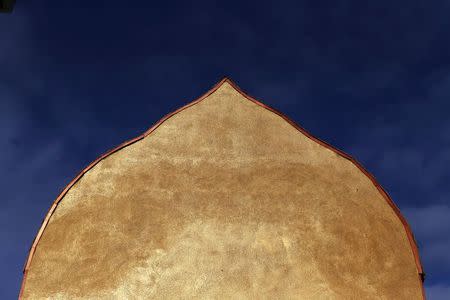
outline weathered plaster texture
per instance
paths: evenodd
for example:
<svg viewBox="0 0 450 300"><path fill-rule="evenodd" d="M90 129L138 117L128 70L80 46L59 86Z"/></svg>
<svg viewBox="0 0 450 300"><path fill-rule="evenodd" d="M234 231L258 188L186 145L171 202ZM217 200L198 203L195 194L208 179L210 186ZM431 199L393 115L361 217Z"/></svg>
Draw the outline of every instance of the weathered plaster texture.
<svg viewBox="0 0 450 300"><path fill-rule="evenodd" d="M28 271L23 293L24 299L244 299L422 299L422 293L414 257L402 223L369 178L350 161L310 139L275 113L248 100L225 81L218 89L203 100L171 116L146 137L108 156L98 163L70 188L58 205L39 241Z"/></svg>

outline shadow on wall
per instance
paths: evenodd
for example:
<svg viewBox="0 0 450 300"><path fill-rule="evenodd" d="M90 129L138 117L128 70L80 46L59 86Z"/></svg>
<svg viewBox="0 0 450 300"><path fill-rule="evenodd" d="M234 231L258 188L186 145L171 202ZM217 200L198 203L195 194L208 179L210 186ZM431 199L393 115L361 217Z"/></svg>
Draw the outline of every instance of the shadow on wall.
<svg viewBox="0 0 450 300"><path fill-rule="evenodd" d="M16 1L14 0L0 0L0 13L10 13L12 12Z"/></svg>

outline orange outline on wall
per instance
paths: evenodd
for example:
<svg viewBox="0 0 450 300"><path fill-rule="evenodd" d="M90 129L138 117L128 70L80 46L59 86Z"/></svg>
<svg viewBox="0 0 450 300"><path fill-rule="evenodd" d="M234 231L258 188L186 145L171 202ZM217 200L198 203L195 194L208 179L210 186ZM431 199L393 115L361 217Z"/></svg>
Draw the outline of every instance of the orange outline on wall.
<svg viewBox="0 0 450 300"><path fill-rule="evenodd" d="M87 172L103 159L115 152L144 138L151 133L165 121L174 115L187 108L196 104L206 98L218 89L223 83L227 82L243 96L256 104L265 108L281 117L298 130L309 138L339 155L349 160L363 172L372 182L399 218L403 225L408 238L415 261L418 272L418 278L420 283L423 299L426 299L423 285L424 275L423 268L420 259L417 245L413 234L408 223L396 205L387 193L376 180L374 176L366 170L363 167L358 161L349 155L314 136L283 114L275 109L262 103L244 92L233 82L229 78L225 77L206 93L200 97L184 106L165 116L141 135L123 143L99 157L85 168L66 186L53 203L45 217L39 230L31 246L23 271L24 274L20 291L19 298L21 300L24 289L28 270L40 239L51 217L59 203L72 186Z"/></svg>

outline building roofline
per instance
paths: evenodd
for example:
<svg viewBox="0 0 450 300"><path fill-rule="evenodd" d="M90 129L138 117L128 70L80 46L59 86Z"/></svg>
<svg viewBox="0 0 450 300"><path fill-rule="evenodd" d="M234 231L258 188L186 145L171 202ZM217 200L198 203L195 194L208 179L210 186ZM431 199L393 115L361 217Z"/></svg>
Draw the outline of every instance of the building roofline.
<svg viewBox="0 0 450 300"><path fill-rule="evenodd" d="M23 277L19 297L20 300L23 295L27 274L35 251L41 237L50 219L57 207L59 203L70 189L81 177L102 160L112 154L146 137L168 119L174 115L202 101L213 93L225 83L229 84L245 98L262 107L278 115L299 131L309 138L339 155L349 160L363 173L368 177L398 217L403 225L414 257L423 298L426 299L423 283L425 276L420 258L416 241L409 225L397 206L388 194L378 182L374 176L369 172L355 159L343 151L336 148L309 133L309 132L279 111L263 103L244 92L228 77L223 77L220 81L213 86L210 90L195 100L166 115L142 134L130 140L126 141L118 146L108 151L99 157L82 170L61 192L54 201L43 220L40 228L30 248L28 256L23 269Z"/></svg>

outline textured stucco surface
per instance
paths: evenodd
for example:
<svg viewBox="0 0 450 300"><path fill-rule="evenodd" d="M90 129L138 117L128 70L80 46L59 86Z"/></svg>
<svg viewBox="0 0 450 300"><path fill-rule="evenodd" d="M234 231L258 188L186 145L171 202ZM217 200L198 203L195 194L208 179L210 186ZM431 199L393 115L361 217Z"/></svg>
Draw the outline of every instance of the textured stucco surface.
<svg viewBox="0 0 450 300"><path fill-rule="evenodd" d="M225 81L218 89L203 100L173 115L146 137L108 156L97 164L75 183L56 208L39 242L29 268L23 292L23 299L56 299L141 299L146 298L181 299L422 299L414 257L401 221L370 180L350 161L310 139L279 116L245 98Z"/></svg>

